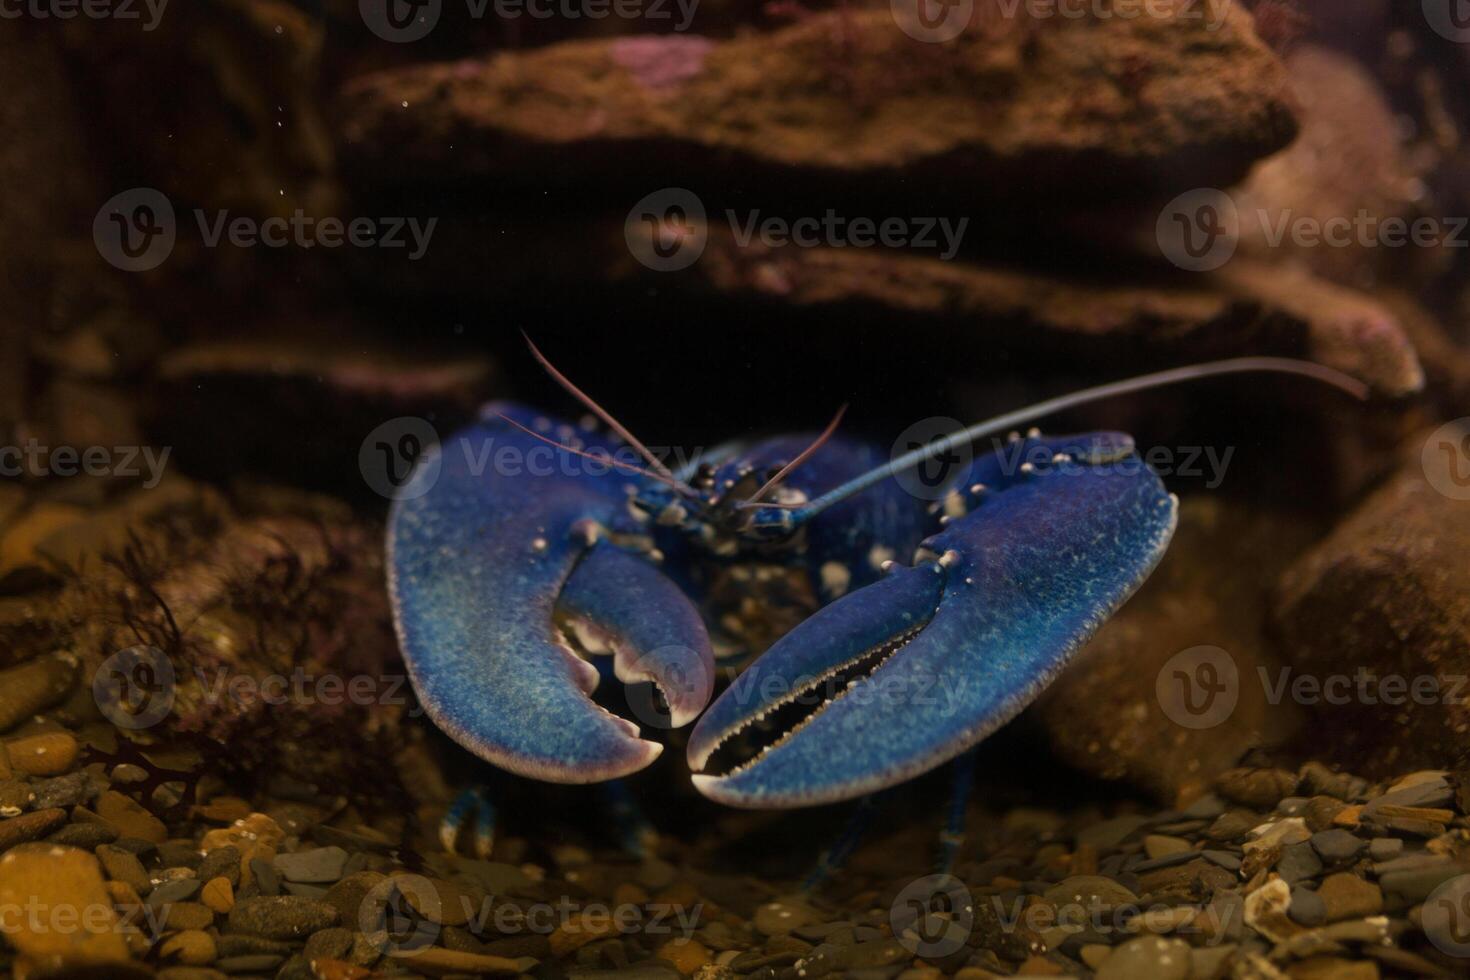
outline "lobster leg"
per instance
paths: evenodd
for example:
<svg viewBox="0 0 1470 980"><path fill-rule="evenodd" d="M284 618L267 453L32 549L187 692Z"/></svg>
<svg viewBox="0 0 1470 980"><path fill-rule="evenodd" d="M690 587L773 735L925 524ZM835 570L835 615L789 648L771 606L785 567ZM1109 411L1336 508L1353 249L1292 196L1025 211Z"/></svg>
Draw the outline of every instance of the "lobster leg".
<svg viewBox="0 0 1470 980"><path fill-rule="evenodd" d="M923 544L913 567L897 567L882 579L829 604L782 638L725 691L694 728L688 747L689 763L699 773L744 729L815 692L828 691L812 713L753 757L693 778L699 791L716 801L752 809L812 805L856 797L905 781L959 755L1016 715L1046 687L1072 656L1148 575L1166 548L1175 524L1176 503L1153 472L1133 455L1126 436L1101 434L1064 440L1022 440L1009 462L998 453L977 461L977 471L991 476L972 485L963 502L969 510Z"/></svg>

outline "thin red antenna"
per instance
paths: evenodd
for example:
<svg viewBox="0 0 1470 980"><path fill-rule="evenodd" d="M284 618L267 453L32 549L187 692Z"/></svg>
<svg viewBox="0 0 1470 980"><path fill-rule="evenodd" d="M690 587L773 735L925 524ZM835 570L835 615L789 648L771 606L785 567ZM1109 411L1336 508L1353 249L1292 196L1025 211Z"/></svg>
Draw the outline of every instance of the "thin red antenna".
<svg viewBox="0 0 1470 980"><path fill-rule="evenodd" d="M778 486L797 468L805 462L824 444L833 436L848 407L845 403L840 407L831 421L823 432L805 449L796 457L788 463L749 498L741 503L742 508L757 505L763 496Z"/></svg>
<svg viewBox="0 0 1470 980"><path fill-rule="evenodd" d="M666 478L662 475L616 459L609 454L584 451L562 443L536 432L512 418L502 413L497 413L498 417L524 433L547 444L570 453L645 476L670 486L680 492L693 492L678 481Z"/></svg>
<svg viewBox="0 0 1470 980"><path fill-rule="evenodd" d="M640 441L625 427L618 422L604 409L551 364L523 330L523 336L533 356L554 380L592 412L645 459L656 473L667 483L692 494L693 490L678 480L670 470Z"/></svg>

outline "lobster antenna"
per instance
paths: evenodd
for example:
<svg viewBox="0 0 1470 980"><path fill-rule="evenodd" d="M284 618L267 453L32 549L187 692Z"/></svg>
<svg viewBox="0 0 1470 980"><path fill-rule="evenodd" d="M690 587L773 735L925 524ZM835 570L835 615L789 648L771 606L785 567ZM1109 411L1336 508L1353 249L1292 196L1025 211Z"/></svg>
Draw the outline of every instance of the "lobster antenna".
<svg viewBox="0 0 1470 980"><path fill-rule="evenodd" d="M835 432L849 406L845 404L839 408L831 421L820 435L798 455L784 466L769 480L749 498L739 504L739 508L746 508L756 505L763 496L777 487L796 469L805 462L824 444L828 441Z"/></svg>
<svg viewBox="0 0 1470 980"><path fill-rule="evenodd" d="M584 451L559 442L535 431L503 413L497 413L498 417L524 433L549 445L570 453L639 474L665 484L682 493L693 491L677 481L667 479L659 474L632 464L617 460L609 454Z"/></svg>
<svg viewBox="0 0 1470 980"><path fill-rule="evenodd" d="M1294 359L1270 357L1247 357L1182 367L1097 386L1047 400L982 422L900 456L836 488L795 511L792 518L795 524L802 523L829 507L893 475L981 438L1031 423L1044 416L1106 399L1196 380L1245 373L1274 373L1306 377L1335 387L1362 401L1368 400L1369 389L1366 384L1340 371L1315 363Z"/></svg>
<svg viewBox="0 0 1470 980"><path fill-rule="evenodd" d="M527 333L521 332L532 355L547 373L570 394L584 405L643 457L664 481L681 490L693 494L693 490L681 481L639 440L627 429L555 367L536 346Z"/></svg>

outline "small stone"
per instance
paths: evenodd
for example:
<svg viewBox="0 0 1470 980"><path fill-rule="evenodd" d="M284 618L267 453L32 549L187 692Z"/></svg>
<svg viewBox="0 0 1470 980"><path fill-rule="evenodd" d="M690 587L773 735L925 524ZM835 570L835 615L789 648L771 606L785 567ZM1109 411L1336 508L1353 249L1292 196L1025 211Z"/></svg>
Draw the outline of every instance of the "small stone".
<svg viewBox="0 0 1470 980"><path fill-rule="evenodd" d="M292 882L311 883L333 883L341 878L349 854L343 849L334 845L300 852L278 854L273 862L274 868L284 880Z"/></svg>
<svg viewBox="0 0 1470 980"><path fill-rule="evenodd" d="M1145 977L1155 980L1185 980L1189 975L1191 964L1190 946L1177 938L1144 937L1131 940L1116 948L1096 972L1097 980L1134 980Z"/></svg>
<svg viewBox="0 0 1470 980"><path fill-rule="evenodd" d="M198 902L186 901L169 904L166 912L166 928L170 930L198 930L208 928L214 922L214 913L210 908Z"/></svg>
<svg viewBox="0 0 1470 980"><path fill-rule="evenodd" d="M1299 773L1299 784L1301 791L1310 795L1324 795L1342 801L1349 801L1360 793L1364 785L1363 781L1349 774L1335 772L1319 762L1310 762L1303 765Z"/></svg>
<svg viewBox="0 0 1470 980"><path fill-rule="evenodd" d="M1332 875L1325 879L1318 888L1318 893L1325 905L1327 921L1334 922L1351 918L1362 918L1379 914L1383 907L1382 893L1379 887L1351 873L1344 872Z"/></svg>
<svg viewBox="0 0 1470 980"><path fill-rule="evenodd" d="M766 936L776 936L789 934L793 929L818 921L818 916L808 907L800 903L776 901L761 906L756 910L752 923L755 929Z"/></svg>
<svg viewBox="0 0 1470 980"><path fill-rule="evenodd" d="M1330 866L1344 863L1351 860L1359 854L1366 844L1363 840L1343 829L1335 828L1314 834L1310 842L1312 847L1322 859Z"/></svg>
<svg viewBox="0 0 1470 980"><path fill-rule="evenodd" d="M104 845L96 849L96 854L108 878L126 883L141 896L146 896L153 888L153 884L141 861L132 852L110 845Z"/></svg>
<svg viewBox="0 0 1470 980"><path fill-rule="evenodd" d="M1369 961L1352 961L1344 958L1324 955L1308 957L1292 964L1286 974L1293 980L1379 980L1380 974L1377 964Z"/></svg>
<svg viewBox="0 0 1470 980"><path fill-rule="evenodd" d="M78 661L69 654L42 657L0 672L0 732L8 730L59 702L71 691L78 673Z"/></svg>
<svg viewBox="0 0 1470 980"><path fill-rule="evenodd" d="M457 951L432 946L420 948L401 958L404 965L408 965L416 972L433 976L470 975L514 975L528 972L537 965L535 960L527 958L516 959Z"/></svg>
<svg viewBox="0 0 1470 980"><path fill-rule="evenodd" d="M218 877L225 877L231 886L238 886L241 875L241 855L239 849L233 846L225 845L212 850L206 854L196 870L199 878L206 881Z"/></svg>
<svg viewBox="0 0 1470 980"><path fill-rule="evenodd" d="M280 880L273 863L264 857L257 857L246 860L245 866L250 873L249 879L257 884L260 894L267 896L277 896L280 892Z"/></svg>
<svg viewBox="0 0 1470 980"><path fill-rule="evenodd" d="M1308 841L1311 835L1301 817L1292 817L1258 826L1249 833L1250 839L1243 846L1243 850L1248 854L1256 851L1302 843Z"/></svg>
<svg viewBox="0 0 1470 980"><path fill-rule="evenodd" d="M50 779L46 779L33 784L32 789L34 798L33 803L35 808L70 807L85 803L97 796L101 789L91 774L85 771L78 771Z"/></svg>
<svg viewBox="0 0 1470 980"><path fill-rule="evenodd" d="M165 939L160 948L160 956L166 962L170 961L186 965L201 966L213 963L217 956L217 948L213 938L210 934L199 929L187 929Z"/></svg>
<svg viewBox="0 0 1470 980"><path fill-rule="evenodd" d="M117 838L116 830L102 824L73 823L62 827L45 838L49 843L77 847L81 849L95 852L97 847L114 842Z"/></svg>
<svg viewBox="0 0 1470 980"><path fill-rule="evenodd" d="M99 796L96 809L98 816L118 829L121 836L132 837L158 844L166 840L168 836L166 827L159 819L135 801L119 792L110 790Z"/></svg>
<svg viewBox="0 0 1470 980"><path fill-rule="evenodd" d="M1232 841L1243 837L1259 824L1259 817L1247 811L1235 810L1221 814L1204 833L1209 839L1220 842Z"/></svg>
<svg viewBox="0 0 1470 980"><path fill-rule="evenodd" d="M1042 898L1058 910L1070 909L1085 911L1135 905L1139 902L1136 894L1115 880L1102 876L1072 876L1045 891Z"/></svg>
<svg viewBox="0 0 1470 980"><path fill-rule="evenodd" d="M12 848L0 857L0 909L49 909L52 915L7 915L6 938L10 945L26 958L55 967L75 965L79 971L84 964L95 970L126 963L130 956L96 857L86 851L43 843L25 843ZM76 928L78 921L89 923L89 928Z"/></svg>
<svg viewBox="0 0 1470 980"><path fill-rule="evenodd" d="M1301 881L1313 878L1322 871L1323 865L1312 845L1306 842L1283 846L1276 867L1277 872L1288 885L1294 885Z"/></svg>
<svg viewBox="0 0 1470 980"><path fill-rule="evenodd" d="M1262 810L1269 810L1295 791L1298 780L1296 774L1281 769L1261 769L1242 768L1225 771L1215 782L1221 796L1228 800Z"/></svg>
<svg viewBox="0 0 1470 980"><path fill-rule="evenodd" d="M1291 891L1290 905L1288 913L1292 920L1306 927L1314 927L1322 925L1327 919L1327 911L1324 901L1316 892L1305 888L1296 888Z"/></svg>
<svg viewBox="0 0 1470 980"><path fill-rule="evenodd" d="M218 959L214 964L215 969L227 974L259 975L273 973L286 959L285 955L253 954Z"/></svg>
<svg viewBox="0 0 1470 980"><path fill-rule="evenodd" d="M229 915L229 923L232 930L271 939L295 939L337 924L339 916L336 908L326 903L292 896L261 897L238 900Z"/></svg>
<svg viewBox="0 0 1470 980"><path fill-rule="evenodd" d="M1369 854L1372 861L1379 862L1385 862L1395 858L1402 854L1404 849L1404 841L1397 838L1373 838L1369 844Z"/></svg>
<svg viewBox="0 0 1470 980"><path fill-rule="evenodd" d="M1181 838L1162 835L1152 834L1144 837L1144 850L1150 859L1156 859L1180 853L1193 853L1193 848L1190 842Z"/></svg>
<svg viewBox="0 0 1470 980"><path fill-rule="evenodd" d="M305 946L304 953L308 960L316 960L321 958L344 959L348 956L352 948L353 934L351 930L338 927L332 927L312 933Z"/></svg>
<svg viewBox="0 0 1470 980"><path fill-rule="evenodd" d="M205 882L200 893L200 901L216 913L226 914L234 907L235 901L233 889L228 879L223 876L218 876Z"/></svg>
<svg viewBox="0 0 1470 980"><path fill-rule="evenodd" d="M711 963L712 958L708 949L695 939L675 938L662 944L655 953L656 957L671 962L684 976L692 976L701 969Z"/></svg>
<svg viewBox="0 0 1470 980"><path fill-rule="evenodd" d="M50 833L66 821L66 811L58 808L40 810L0 820L0 852L6 851L20 844L36 840Z"/></svg>
<svg viewBox="0 0 1470 980"><path fill-rule="evenodd" d="M1241 866L1241 858L1232 852L1213 849L1205 849L1200 852L1202 856L1223 868L1230 871L1238 871Z"/></svg>
<svg viewBox="0 0 1470 980"><path fill-rule="evenodd" d="M1296 932L1297 928L1287 915L1292 897L1290 887L1281 879L1272 877L1268 882L1246 896L1244 904L1244 921L1247 926L1266 938L1275 942L1284 941Z"/></svg>
<svg viewBox="0 0 1470 980"><path fill-rule="evenodd" d="M204 858L192 840L171 840L159 845L157 852L157 862L165 867L182 867L192 869L200 868Z"/></svg>
<svg viewBox="0 0 1470 980"><path fill-rule="evenodd" d="M79 745L75 737L68 732L50 732L11 740L4 744L4 749L15 772L36 777L56 776L68 772L76 760L79 750Z"/></svg>

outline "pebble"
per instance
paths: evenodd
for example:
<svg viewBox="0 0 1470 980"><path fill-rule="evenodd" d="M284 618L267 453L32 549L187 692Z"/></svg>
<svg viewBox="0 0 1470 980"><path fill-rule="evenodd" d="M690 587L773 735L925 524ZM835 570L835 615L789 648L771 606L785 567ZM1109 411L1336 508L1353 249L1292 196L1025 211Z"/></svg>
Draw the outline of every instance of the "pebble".
<svg viewBox="0 0 1470 980"><path fill-rule="evenodd" d="M1190 947L1181 940L1156 937L1145 937L1131 940L1116 948L1102 963L1096 974L1097 980L1138 980L1143 977L1152 980L1185 980L1189 975L1192 961Z"/></svg>
<svg viewBox="0 0 1470 980"><path fill-rule="evenodd" d="M1327 921L1334 922L1351 918L1362 918L1380 913L1384 905L1380 887L1347 871L1327 876L1319 886L1318 893L1325 905Z"/></svg>
<svg viewBox="0 0 1470 980"><path fill-rule="evenodd" d="M439 947L428 946L414 952L411 961L414 971L435 976L462 975L514 975L527 972L537 964L535 960L525 958L516 960L495 956L455 951Z"/></svg>
<svg viewBox="0 0 1470 980"><path fill-rule="evenodd" d="M675 938L662 944L655 953L658 958L669 961L685 976L692 976L713 961L708 949L695 939Z"/></svg>
<svg viewBox="0 0 1470 980"><path fill-rule="evenodd" d="M338 846L328 846L299 852L278 854L273 863L274 869L284 881L306 883L331 883L341 879L349 853Z"/></svg>
<svg viewBox="0 0 1470 980"><path fill-rule="evenodd" d="M1304 888L1292 888L1288 913L1292 920L1306 927L1314 927L1322 925L1327 919L1327 908L1322 898L1314 891Z"/></svg>
<svg viewBox="0 0 1470 980"><path fill-rule="evenodd" d="M261 895L268 896L275 896L280 894L280 880L273 864L261 856L250 860L246 863L251 875L251 879L255 882Z"/></svg>
<svg viewBox="0 0 1470 980"><path fill-rule="evenodd" d="M307 940L303 953L309 961L321 958L344 959L352 950L353 934L351 930L338 927L332 927L314 932Z"/></svg>
<svg viewBox="0 0 1470 980"><path fill-rule="evenodd" d="M142 863L134 853L108 844L97 848L95 852L108 878L126 883L140 896L145 896L153 889L153 885Z"/></svg>
<svg viewBox="0 0 1470 980"><path fill-rule="evenodd" d="M79 745L75 737L69 732L49 732L11 740L2 746L14 771L35 777L48 777L62 775L70 770L79 753Z"/></svg>
<svg viewBox="0 0 1470 980"><path fill-rule="evenodd" d="M215 969L227 974L269 974L276 970L286 959L285 955L257 954L218 959L214 964Z"/></svg>
<svg viewBox="0 0 1470 980"><path fill-rule="evenodd" d="M187 901L172 903L166 910L166 925L168 929L193 930L206 928L213 924L214 914L210 908L198 902Z"/></svg>
<svg viewBox="0 0 1470 980"><path fill-rule="evenodd" d="M1233 841L1245 836L1259 823L1259 818L1249 811L1233 810L1219 816L1205 832L1209 839L1221 842Z"/></svg>
<svg viewBox="0 0 1470 980"><path fill-rule="evenodd" d="M1404 849L1404 843L1401 839L1380 837L1372 839L1369 843L1369 856L1375 862L1385 862L1393 859L1401 855Z"/></svg>
<svg viewBox="0 0 1470 980"><path fill-rule="evenodd" d="M54 910L52 916L20 915L7 916L5 932L8 943L22 956L57 966L74 965L105 969L108 964L123 964L131 958L122 931L115 922L110 894L105 886L99 861L93 854L78 849L43 843L24 843L10 849L0 859L0 908L15 909L36 908ZM93 928L75 928L75 921L92 922ZM59 913L67 913L70 923L57 918Z"/></svg>
<svg viewBox="0 0 1470 980"><path fill-rule="evenodd" d="M198 892L202 884L195 878L182 878L154 884L146 900L151 908L160 908L178 902L191 900Z"/></svg>
<svg viewBox="0 0 1470 980"><path fill-rule="evenodd" d="M238 886L241 875L241 854L238 848L232 845L225 845L212 850L204 856L196 870L199 878L206 881L218 877L225 877L232 886Z"/></svg>
<svg viewBox="0 0 1470 980"><path fill-rule="evenodd" d="M1276 867L1277 872L1288 885L1294 885L1299 882L1313 878L1322 871L1323 865L1311 843L1303 842L1283 846Z"/></svg>
<svg viewBox="0 0 1470 980"><path fill-rule="evenodd" d="M200 890L200 901L215 912L222 914L228 913L234 906L235 900L233 889L228 879L222 875L206 881Z"/></svg>
<svg viewBox="0 0 1470 980"><path fill-rule="evenodd" d="M0 672L0 732L7 731L62 700L71 690L78 672L78 661L68 653L40 657L18 666Z"/></svg>
<svg viewBox="0 0 1470 980"><path fill-rule="evenodd" d="M1189 841L1181 838L1156 834L1146 835L1143 842L1145 852L1151 860L1180 853L1193 854L1193 848Z"/></svg>
<svg viewBox="0 0 1470 980"><path fill-rule="evenodd" d="M97 786L86 771L77 771L31 784L32 805L39 810L49 807L74 807L85 802L97 795Z"/></svg>
<svg viewBox="0 0 1470 980"><path fill-rule="evenodd" d="M1206 849L1200 852L1202 856L1223 868L1232 871L1238 871L1241 866L1241 860L1239 856L1227 851L1212 849Z"/></svg>
<svg viewBox="0 0 1470 980"><path fill-rule="evenodd" d="M291 896L261 897L238 900L228 919L231 930L272 939L295 939L337 924L339 917L337 909L327 903Z"/></svg>
<svg viewBox="0 0 1470 980"><path fill-rule="evenodd" d="M185 965L200 966L212 963L217 958L217 950L214 938L208 933L196 928L184 930L166 938L160 948L160 956L166 962L170 961Z"/></svg>
<svg viewBox="0 0 1470 980"><path fill-rule="evenodd" d="M1380 874L1379 883L1383 890L1412 902L1422 902L1441 884L1470 871L1465 865L1451 862L1441 864Z"/></svg>
<svg viewBox="0 0 1470 980"><path fill-rule="evenodd" d="M1366 845L1365 841L1343 829L1332 829L1319 832L1313 835L1310 842L1312 847L1329 866L1344 863L1353 859Z"/></svg>
<svg viewBox="0 0 1470 980"><path fill-rule="evenodd" d="M93 852L101 845L113 843L117 838L117 830L102 824L70 823L51 834L45 839L51 843L76 847Z"/></svg>
<svg viewBox="0 0 1470 980"><path fill-rule="evenodd" d="M1230 770L1222 774L1216 781L1217 790L1225 799L1262 810L1272 809L1286 797L1294 792L1298 783L1297 774L1279 769L1253 769L1243 768Z"/></svg>
<svg viewBox="0 0 1470 980"><path fill-rule="evenodd" d="M808 907L799 903L778 901L765 904L756 909L752 922L755 929L766 936L788 935L793 929L816 922L819 917Z"/></svg>
<svg viewBox="0 0 1470 980"><path fill-rule="evenodd" d="M117 791L109 790L98 796L96 811L98 816L115 827L121 836L138 838L159 845L167 839L167 829L160 820L137 802Z"/></svg>
<svg viewBox="0 0 1470 980"><path fill-rule="evenodd" d="M0 820L0 851L8 851L18 845L36 840L48 834L65 823L67 816L65 809L52 808L32 812Z"/></svg>

